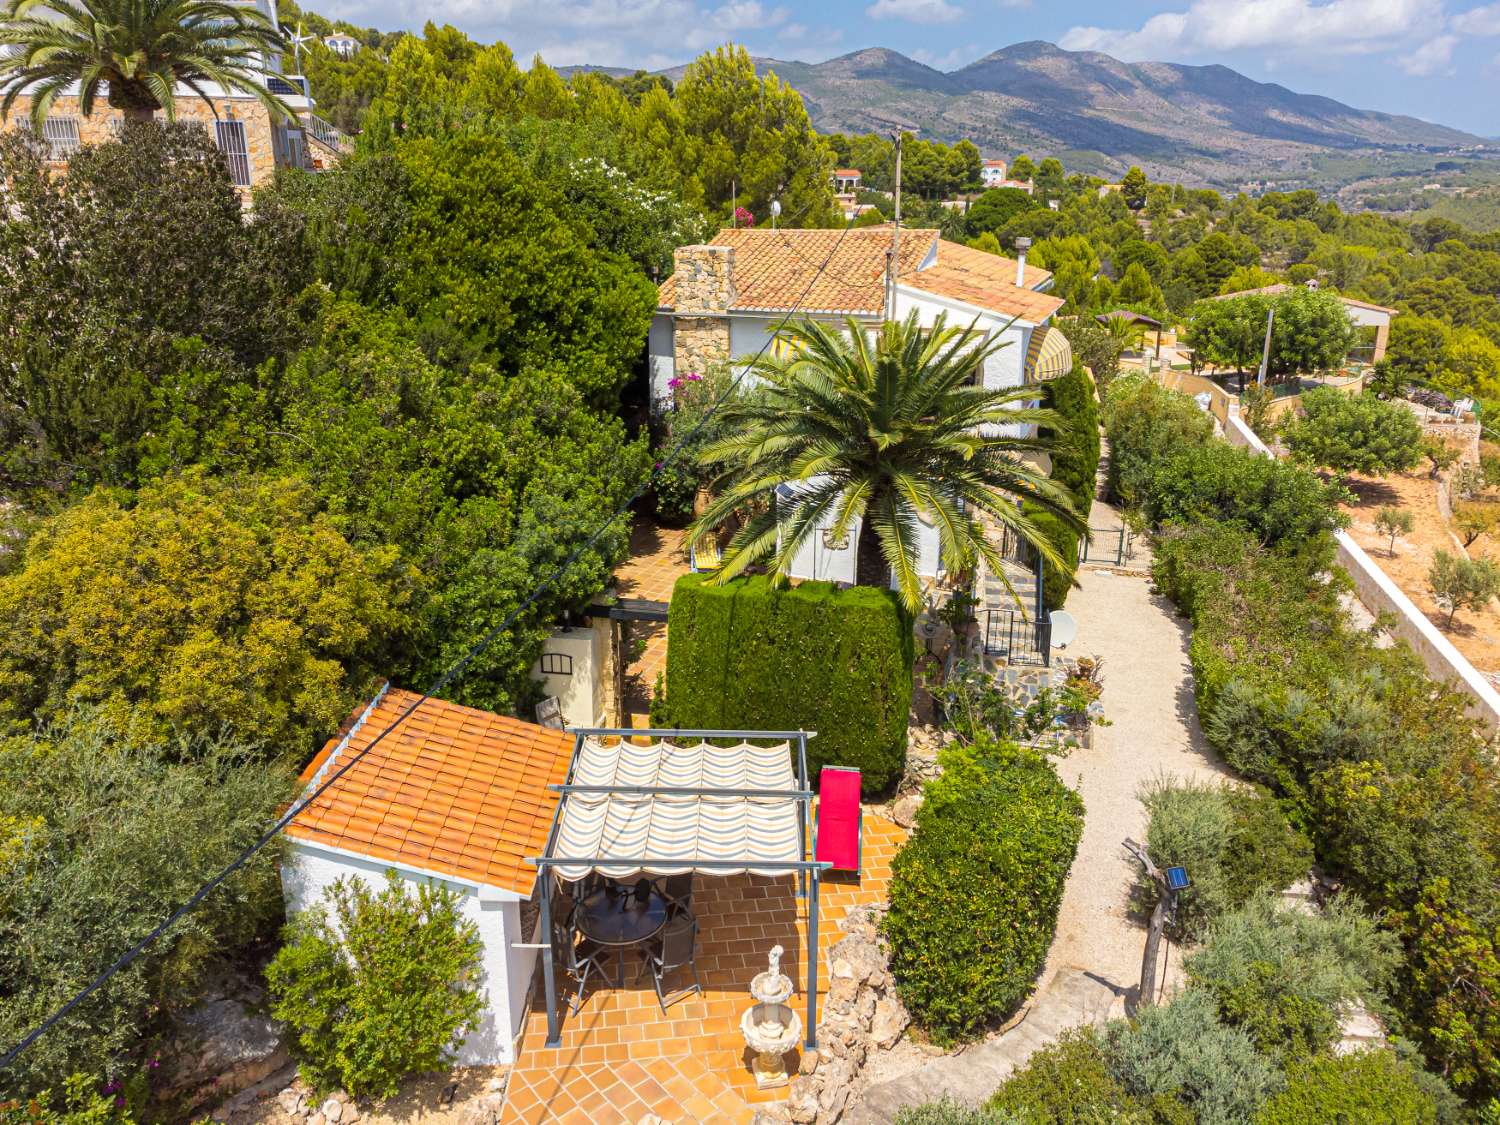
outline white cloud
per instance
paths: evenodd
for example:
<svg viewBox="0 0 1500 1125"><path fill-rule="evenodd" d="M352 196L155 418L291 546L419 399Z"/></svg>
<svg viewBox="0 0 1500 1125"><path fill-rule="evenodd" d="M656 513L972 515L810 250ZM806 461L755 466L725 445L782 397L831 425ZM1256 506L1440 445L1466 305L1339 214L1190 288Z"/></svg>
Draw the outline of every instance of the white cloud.
<svg viewBox="0 0 1500 1125"><path fill-rule="evenodd" d="M1432 38L1410 53L1400 56L1397 61L1401 69L1409 75L1422 77L1451 72L1452 52L1458 41L1458 37L1450 34L1443 34Z"/></svg>
<svg viewBox="0 0 1500 1125"><path fill-rule="evenodd" d="M1451 28L1455 31L1466 35L1483 36L1493 36L1500 35L1500 2L1478 7L1456 14L1451 21Z"/></svg>
<svg viewBox="0 0 1500 1125"><path fill-rule="evenodd" d="M912 49L908 55L915 60L940 71L950 71L958 69L980 57L985 52L970 45L962 45L945 52L940 52L924 49Z"/></svg>
<svg viewBox="0 0 1500 1125"><path fill-rule="evenodd" d="M919 22L947 23L956 21L964 15L963 10L945 0L879 0L866 9L866 14L875 19L897 19Z"/></svg>
<svg viewBox="0 0 1500 1125"><path fill-rule="evenodd" d="M1066 49L1104 51L1127 60L1212 56L1237 50L1256 50L1343 54L1387 51L1443 25L1441 0L1271 0L1193 0L1185 11L1159 13L1135 30L1080 26L1069 29L1059 42Z"/></svg>

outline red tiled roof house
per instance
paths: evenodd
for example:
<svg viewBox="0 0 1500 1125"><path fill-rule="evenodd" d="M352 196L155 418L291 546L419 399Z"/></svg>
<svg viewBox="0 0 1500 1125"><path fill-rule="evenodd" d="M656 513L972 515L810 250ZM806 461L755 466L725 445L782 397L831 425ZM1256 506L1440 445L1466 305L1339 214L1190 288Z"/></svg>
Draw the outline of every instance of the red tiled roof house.
<svg viewBox="0 0 1500 1125"><path fill-rule="evenodd" d="M512 1063L514 1041L522 1025L538 950L516 947L536 942L536 909L531 905L538 871L525 861L542 853L559 797L548 787L565 779L575 739L564 732L431 698L377 743L375 739L420 697L389 687L353 717L343 732L329 741L302 774L304 793L310 793L363 751L367 753L296 816L287 827L288 848L281 873L288 916L321 902L328 885L350 875L380 885L389 869L410 883L438 882L460 894L462 914L477 925L484 946L482 970L487 1006L481 1025L464 1041L457 1058L464 1065Z"/></svg>

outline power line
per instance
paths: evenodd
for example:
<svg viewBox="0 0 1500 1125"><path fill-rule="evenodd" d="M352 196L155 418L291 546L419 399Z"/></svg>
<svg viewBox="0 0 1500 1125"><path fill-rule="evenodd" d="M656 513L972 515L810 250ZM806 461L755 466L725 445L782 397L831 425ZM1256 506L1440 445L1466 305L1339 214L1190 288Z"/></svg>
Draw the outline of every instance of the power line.
<svg viewBox="0 0 1500 1125"><path fill-rule="evenodd" d="M167 918L136 943L66 1003L25 1036L0 1059L0 1071L9 1067L22 1053L121 970L127 966L219 886L252 859L294 819L422 705L451 683L540 597L566 573L584 552L592 548L647 490L656 477L677 458L687 444L694 439L764 353L777 334L799 310L823 270L832 259L852 225L851 219L798 299L760 348L750 365L743 367L690 431L677 441L641 484L582 544L573 550L505 619L492 628L368 744L354 755L305 798L294 804L265 832Z"/></svg>

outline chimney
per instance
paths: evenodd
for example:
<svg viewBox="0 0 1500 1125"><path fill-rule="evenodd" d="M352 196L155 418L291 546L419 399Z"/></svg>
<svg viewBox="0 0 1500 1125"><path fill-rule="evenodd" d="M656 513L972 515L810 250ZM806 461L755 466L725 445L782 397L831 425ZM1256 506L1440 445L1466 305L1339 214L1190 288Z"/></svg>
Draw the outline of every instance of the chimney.
<svg viewBox="0 0 1500 1125"><path fill-rule="evenodd" d="M1024 272L1027 252L1032 241L1029 237L1021 236L1014 241L1018 252L1015 285L1020 288L1026 288Z"/></svg>
<svg viewBox="0 0 1500 1125"><path fill-rule="evenodd" d="M723 316L734 303L736 294L733 277L734 265L734 250L732 246L714 245L679 246L674 253L674 275L676 279L675 308L677 316Z"/></svg>

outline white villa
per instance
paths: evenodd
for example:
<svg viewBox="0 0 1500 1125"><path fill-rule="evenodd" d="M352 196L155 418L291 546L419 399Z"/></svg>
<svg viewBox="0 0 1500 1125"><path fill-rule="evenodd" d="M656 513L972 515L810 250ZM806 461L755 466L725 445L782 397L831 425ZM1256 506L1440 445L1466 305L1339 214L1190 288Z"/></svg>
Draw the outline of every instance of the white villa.
<svg viewBox="0 0 1500 1125"><path fill-rule="evenodd" d="M1003 160L992 160L984 160L981 170L981 180L985 188L1000 186L1007 181L1007 163Z"/></svg>
<svg viewBox="0 0 1500 1125"><path fill-rule="evenodd" d="M677 248L674 274L662 284L649 339L652 396L659 407L670 408L673 378L724 363L739 365L768 345L780 320L795 307L801 315L842 324L848 316L868 326L880 323L887 313L887 260L896 240L891 226L847 230L722 230L709 244ZM1068 340L1048 323L1065 301L1048 293L1053 275L1024 262L994 255L941 239L935 229L902 229L899 238L899 261L894 284L894 318L901 319L914 311L925 327L945 313L952 324L977 323L978 329L1007 343L985 361L983 385L998 388L1020 386L1061 375L1073 366ZM794 576L853 582L857 531L848 542L833 542L821 535L810 537L793 570ZM920 573L933 579L943 572L935 528L924 529Z"/></svg>

